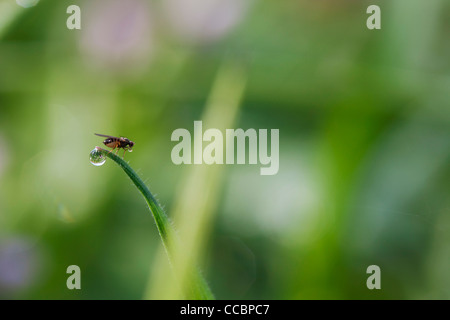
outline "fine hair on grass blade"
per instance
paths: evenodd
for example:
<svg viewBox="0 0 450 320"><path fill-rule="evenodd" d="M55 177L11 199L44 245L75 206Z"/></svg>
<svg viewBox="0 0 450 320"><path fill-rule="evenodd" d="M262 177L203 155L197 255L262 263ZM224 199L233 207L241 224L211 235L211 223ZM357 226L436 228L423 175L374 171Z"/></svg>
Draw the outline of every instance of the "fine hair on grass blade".
<svg viewBox="0 0 450 320"><path fill-rule="evenodd" d="M91 162L95 165L100 165L104 163L107 157L109 158L121 167L143 196L146 201L155 221L159 233L170 263L172 265L172 245L179 242L175 234L174 229L168 217L165 213L162 207L150 191L143 181L131 167L128 163L114 153L96 146L95 148L91 153ZM197 268L192 275L193 282L188 291L183 292L183 297L191 299L215 299L206 281ZM178 276L174 274L173 276L175 280ZM183 286L179 285L180 289Z"/></svg>

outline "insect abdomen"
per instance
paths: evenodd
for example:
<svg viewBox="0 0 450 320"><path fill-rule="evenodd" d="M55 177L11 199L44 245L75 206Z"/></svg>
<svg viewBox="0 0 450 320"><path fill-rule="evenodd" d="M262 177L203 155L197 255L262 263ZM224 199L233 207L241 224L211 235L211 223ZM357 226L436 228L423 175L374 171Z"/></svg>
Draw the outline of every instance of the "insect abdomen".
<svg viewBox="0 0 450 320"><path fill-rule="evenodd" d="M106 139L105 139L103 143L108 147L113 148L117 145L117 143L114 139L110 138Z"/></svg>

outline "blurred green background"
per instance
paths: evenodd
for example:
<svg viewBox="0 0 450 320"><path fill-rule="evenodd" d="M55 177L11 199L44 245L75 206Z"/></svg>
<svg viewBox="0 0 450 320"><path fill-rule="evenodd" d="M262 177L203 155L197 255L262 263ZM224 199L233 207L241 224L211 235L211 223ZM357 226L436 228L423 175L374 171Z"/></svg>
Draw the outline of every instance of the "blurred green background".
<svg viewBox="0 0 450 320"><path fill-rule="evenodd" d="M272 1L224 0L91 0L87 1L45 0L0 0L0 299L128 299L159 298L158 269L164 267L159 236L144 200L121 170L110 161L98 168L89 163L89 152L103 141L94 132L128 137L135 142L134 152L124 156L139 173L181 230L195 230L199 240L185 252L197 252L195 258L218 299L450 299L450 37L450 2L445 0L401 0L389 1L321 0ZM203 176L191 165L173 165L171 133L179 127L193 131L193 121L226 113L228 100L236 102L231 128L280 129L280 167L277 176L260 176L259 165L204 166ZM172 215L189 190L192 199L209 198L209 206L198 214L183 210L179 219ZM373 3L381 6L382 30L366 29L367 7ZM66 267L74 264L81 267L81 290L66 289ZM81 30L68 30L66 8L73 3L81 7ZM375 264L381 267L381 290L367 290L367 266Z"/></svg>

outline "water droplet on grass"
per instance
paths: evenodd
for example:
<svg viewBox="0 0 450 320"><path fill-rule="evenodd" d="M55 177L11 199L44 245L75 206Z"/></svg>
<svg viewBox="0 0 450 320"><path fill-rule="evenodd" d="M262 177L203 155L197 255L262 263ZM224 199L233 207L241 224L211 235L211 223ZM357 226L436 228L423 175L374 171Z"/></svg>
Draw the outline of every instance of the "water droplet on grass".
<svg viewBox="0 0 450 320"><path fill-rule="evenodd" d="M94 148L90 153L90 161L93 165L97 166L101 166L102 165L106 162L106 158L103 154L102 151L96 148Z"/></svg>

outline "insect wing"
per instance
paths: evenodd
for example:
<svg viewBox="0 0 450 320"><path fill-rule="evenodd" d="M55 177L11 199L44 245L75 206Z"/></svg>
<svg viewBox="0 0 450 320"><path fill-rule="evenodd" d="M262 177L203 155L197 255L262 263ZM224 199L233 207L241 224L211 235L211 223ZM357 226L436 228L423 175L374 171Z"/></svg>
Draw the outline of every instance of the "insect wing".
<svg viewBox="0 0 450 320"><path fill-rule="evenodd" d="M119 139L120 138L108 135L99 134L95 133L95 135L103 137L111 138L115 139Z"/></svg>

